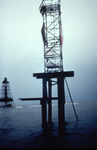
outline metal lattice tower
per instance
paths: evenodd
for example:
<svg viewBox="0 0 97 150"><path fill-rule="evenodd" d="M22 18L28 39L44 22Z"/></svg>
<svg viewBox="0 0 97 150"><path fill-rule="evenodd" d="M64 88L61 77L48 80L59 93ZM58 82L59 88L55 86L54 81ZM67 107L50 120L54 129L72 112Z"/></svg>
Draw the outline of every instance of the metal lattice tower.
<svg viewBox="0 0 97 150"><path fill-rule="evenodd" d="M44 45L44 72L47 73L58 72L62 72L63 70L63 64L62 49L62 45L63 41L62 32L61 15L60 4L60 0L42 0L42 2L40 6L40 13L42 14L43 18L43 22L42 31L41 29Z"/></svg>
<svg viewBox="0 0 97 150"><path fill-rule="evenodd" d="M47 131L48 127L47 129L48 123L52 126L52 100L58 100L58 120L59 130L62 131L61 134L64 130L65 120L65 91L64 78L66 83L66 84L71 100L74 110L77 120L78 120L75 109L73 103L71 95L66 79L68 77L74 77L74 71L63 71L63 64L62 49L62 45L63 41L62 32L61 15L60 0L42 0L42 2L40 6L40 13L42 14L43 18L43 22L42 31L41 29L44 45L44 72L42 73L33 73L33 77L35 77L38 79L42 79L42 97L40 98L21 98L19 99L23 101L28 100L40 100L40 102L42 110L42 127L46 129L45 131ZM52 85L57 85L57 97L53 97L52 92ZM47 108L48 106L48 110ZM48 118L47 116L48 114Z"/></svg>

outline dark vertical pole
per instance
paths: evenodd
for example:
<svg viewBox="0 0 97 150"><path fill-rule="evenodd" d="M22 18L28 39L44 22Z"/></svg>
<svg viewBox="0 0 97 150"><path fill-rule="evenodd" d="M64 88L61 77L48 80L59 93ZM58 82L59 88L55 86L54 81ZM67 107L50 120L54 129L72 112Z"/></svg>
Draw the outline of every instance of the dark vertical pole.
<svg viewBox="0 0 97 150"><path fill-rule="evenodd" d="M46 127L47 119L47 109L46 105L47 93L47 89L46 82L47 82L45 78L43 78L43 94L42 107L42 127L45 128Z"/></svg>
<svg viewBox="0 0 97 150"><path fill-rule="evenodd" d="M57 81L58 79L58 117L59 125L59 129L63 129L64 128L64 124L65 120L63 119L65 119L65 115L64 112L65 114L64 109L65 96L64 89L64 77L58 77Z"/></svg>
<svg viewBox="0 0 97 150"><path fill-rule="evenodd" d="M48 83L48 92L49 96L48 107L48 121L51 125L52 121L52 103L51 99L52 95L52 90L51 85L52 87L51 83L51 80L49 80Z"/></svg>
<svg viewBox="0 0 97 150"><path fill-rule="evenodd" d="M5 85L5 101L7 107L7 87Z"/></svg>

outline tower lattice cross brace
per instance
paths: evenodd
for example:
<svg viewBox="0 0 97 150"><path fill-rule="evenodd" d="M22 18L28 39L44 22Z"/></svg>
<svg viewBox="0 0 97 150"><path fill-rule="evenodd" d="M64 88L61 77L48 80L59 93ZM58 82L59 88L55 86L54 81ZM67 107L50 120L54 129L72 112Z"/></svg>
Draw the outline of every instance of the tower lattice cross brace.
<svg viewBox="0 0 97 150"><path fill-rule="evenodd" d="M41 30L43 39L44 47L44 72L48 73L49 72L62 72L63 70L63 65L62 48L63 39L62 35L62 31L61 14L60 1L58 0L42 0L42 2L40 6L40 13L42 14L43 20L43 25Z"/></svg>

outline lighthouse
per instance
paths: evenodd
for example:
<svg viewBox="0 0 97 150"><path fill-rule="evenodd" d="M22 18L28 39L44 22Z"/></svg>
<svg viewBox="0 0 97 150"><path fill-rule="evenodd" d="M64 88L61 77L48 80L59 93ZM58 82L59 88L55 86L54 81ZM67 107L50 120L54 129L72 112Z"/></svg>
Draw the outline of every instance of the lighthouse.
<svg viewBox="0 0 97 150"><path fill-rule="evenodd" d="M13 106L13 100L11 90L9 84L9 82L6 77L5 77L3 81L2 82L1 90L0 97L0 107L9 107Z"/></svg>

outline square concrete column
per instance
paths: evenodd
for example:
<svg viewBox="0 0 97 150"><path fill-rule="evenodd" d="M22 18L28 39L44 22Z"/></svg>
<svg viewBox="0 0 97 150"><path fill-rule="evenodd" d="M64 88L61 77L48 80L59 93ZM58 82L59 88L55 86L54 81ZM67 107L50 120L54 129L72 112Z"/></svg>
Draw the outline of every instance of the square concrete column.
<svg viewBox="0 0 97 150"><path fill-rule="evenodd" d="M52 89L51 80L49 80L48 83L48 99L49 97L48 104L48 121L50 125L52 122L52 98L51 100L52 94Z"/></svg>
<svg viewBox="0 0 97 150"><path fill-rule="evenodd" d="M42 124L43 128L45 128L47 124L47 82L45 78L43 78L43 94L42 107Z"/></svg>
<svg viewBox="0 0 97 150"><path fill-rule="evenodd" d="M59 129L63 129L64 128L65 118L65 111L64 113L65 107L64 109L65 105L64 106L65 102L65 98L64 85L64 77L59 77L57 78L58 84L58 117Z"/></svg>

